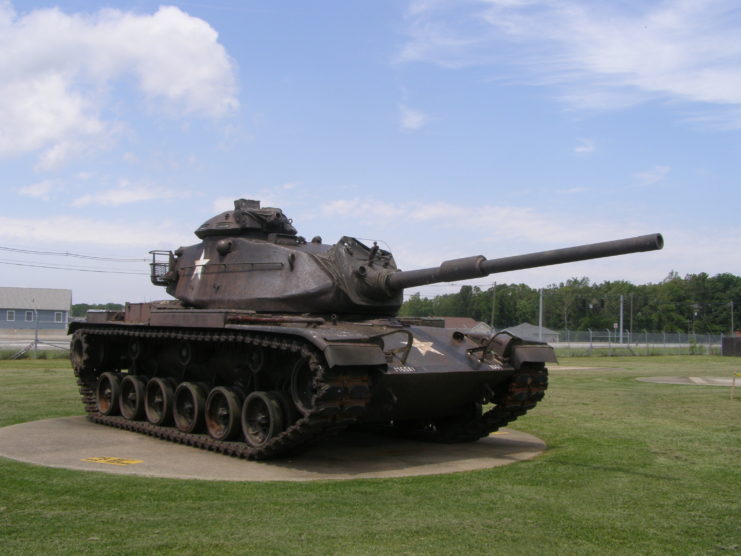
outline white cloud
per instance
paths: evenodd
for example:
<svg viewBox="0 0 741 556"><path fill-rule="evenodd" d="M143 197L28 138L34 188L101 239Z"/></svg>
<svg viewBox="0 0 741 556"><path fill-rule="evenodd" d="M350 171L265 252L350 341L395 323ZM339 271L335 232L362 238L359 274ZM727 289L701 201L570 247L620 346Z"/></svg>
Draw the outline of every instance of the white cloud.
<svg viewBox="0 0 741 556"><path fill-rule="evenodd" d="M19 16L8 2L0 5L0 32L3 55L0 59L0 157L40 151L39 169L53 168L81 151L108 144L124 124L105 119L105 111L111 99L111 91L118 80L133 77L141 94L171 115L200 114L209 117L221 117L237 107L234 64L218 40L218 34L205 21L191 16L175 7L161 7L155 14L145 15L107 9L91 14L66 14L56 8L34 10Z"/></svg>
<svg viewBox="0 0 741 556"><path fill-rule="evenodd" d="M429 231L438 232L442 229L461 229L483 241L500 243L504 240L517 240L536 243L588 243L600 238L608 239L627 236L632 232L636 235L645 233L634 224L623 222L608 222L601 218L581 218L579 226L573 226L573 219L541 212L532 207L495 205L469 205L440 202L429 203L419 202L390 203L372 199L354 199L335 199L322 207L323 217L343 218L351 220L356 224L360 222L371 222L381 227L402 222L408 234L414 235L413 226L420 226Z"/></svg>
<svg viewBox="0 0 741 556"><path fill-rule="evenodd" d="M593 140L589 139L579 139L579 143L572 149L574 153L582 155L590 153L595 150L595 145Z"/></svg>
<svg viewBox="0 0 741 556"><path fill-rule="evenodd" d="M400 117L400 125L403 130L410 131L418 130L426 125L430 118L422 112L414 110L403 104L399 105Z"/></svg>
<svg viewBox="0 0 741 556"><path fill-rule="evenodd" d="M741 104L741 42L737 39L741 16L736 0L689 0L643 4L597 3L580 0L471 0L465 3L442 0L414 2L407 15L408 41L400 51L399 61L425 61L448 67L487 64L498 64L500 76L516 81L542 85L560 85L562 99L578 107L605 108L621 107L651 99L687 101L725 107L737 126L741 126L738 108Z"/></svg>
<svg viewBox="0 0 741 556"><path fill-rule="evenodd" d="M39 199L46 201L50 199L50 194L54 185L51 180L43 180L43 181L18 188L17 192L21 195Z"/></svg>
<svg viewBox="0 0 741 556"><path fill-rule="evenodd" d="M405 215L405 205L393 204L375 200L362 200L356 199L330 201L322 205L321 211L324 216L333 216L354 219L394 219Z"/></svg>
<svg viewBox="0 0 741 556"><path fill-rule="evenodd" d="M0 155L14 155L44 149L39 166L49 168L67 153L71 152L80 141L103 135L108 131L93 109L91 102L80 94L69 89L62 75L42 74L14 77L1 61L0 63L0 140ZM13 57L5 55L4 59Z"/></svg>
<svg viewBox="0 0 741 556"><path fill-rule="evenodd" d="M476 2L457 2L453 0L419 0L411 2L406 16L407 30L410 39L402 48L396 59L397 62L421 61L429 61L448 68L456 68L492 62L495 58L493 51L489 48L488 25L483 21L478 12L483 8L479 5L477 10L468 10L469 6L480 4Z"/></svg>
<svg viewBox="0 0 741 556"><path fill-rule="evenodd" d="M397 203L379 202L373 198L337 199L327 204L325 214L314 219L330 223L343 233L355 236L362 232L368 238L385 240L384 247L392 251L399 267L405 270L438 266L444 260L480 254L490 259L640 235L654 231L654 225L616 214L606 218L604 214L589 210L567 213L527 206L510 206L485 202L443 202L407 201ZM576 276L588 276L594 279L628 279L642 282L660 280L671 267L665 252L658 253L629 255L632 259L618 258L567 264L506 273L500 278L493 276L473 281L463 281L451 286L431 286L428 292L434 294L457 290L461 284L490 284L494 281L537 283L541 286ZM671 261L680 260L683 253L672 255ZM670 238L669 243L676 249L676 240Z"/></svg>
<svg viewBox="0 0 741 556"><path fill-rule="evenodd" d="M444 222L450 218L465 218L467 221L470 216L468 212L468 208L463 206L444 202L435 202L433 203L426 203L414 205L409 207L408 217L415 221L427 221L436 220Z"/></svg>
<svg viewBox="0 0 741 556"><path fill-rule="evenodd" d="M192 242L192 238L173 231L170 222L142 222L134 221L114 222L107 220L86 219L63 215L41 218L12 218L0 216L0 238L6 240L34 242L38 244L57 243L92 244L116 246L135 246L153 248L159 245L180 245Z"/></svg>
<svg viewBox="0 0 741 556"><path fill-rule="evenodd" d="M662 165L657 165L650 169L640 172L634 173L633 177L637 179L642 186L652 185L664 180L672 169L668 166Z"/></svg>
<svg viewBox="0 0 741 556"><path fill-rule="evenodd" d="M139 163L139 158L135 153L131 152L127 152L122 155L123 162L124 161L130 164L135 164Z"/></svg>
<svg viewBox="0 0 741 556"><path fill-rule="evenodd" d="M122 180L117 187L105 190L99 192L86 194L73 200L72 206L78 207L82 207L94 204L109 206L115 206L143 201L181 197L187 193L171 189L160 188L147 185L132 185L125 180Z"/></svg>

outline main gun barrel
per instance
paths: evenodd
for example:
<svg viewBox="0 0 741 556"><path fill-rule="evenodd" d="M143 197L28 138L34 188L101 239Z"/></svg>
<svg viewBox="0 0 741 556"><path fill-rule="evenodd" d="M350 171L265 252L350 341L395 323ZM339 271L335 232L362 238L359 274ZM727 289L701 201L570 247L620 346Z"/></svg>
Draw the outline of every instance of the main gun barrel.
<svg viewBox="0 0 741 556"><path fill-rule="evenodd" d="M398 291L406 288L435 283L475 278L503 272L606 257L645 251L657 250L663 248L663 236L657 233L629 238L514 256L488 260L483 255L445 261L438 267L408 271L400 271L387 276L385 286L392 291Z"/></svg>

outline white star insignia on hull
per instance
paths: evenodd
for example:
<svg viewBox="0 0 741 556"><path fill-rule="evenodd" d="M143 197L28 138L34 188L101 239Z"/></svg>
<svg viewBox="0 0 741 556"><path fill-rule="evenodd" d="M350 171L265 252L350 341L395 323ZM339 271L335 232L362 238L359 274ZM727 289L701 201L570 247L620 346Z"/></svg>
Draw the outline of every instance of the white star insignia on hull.
<svg viewBox="0 0 741 556"><path fill-rule="evenodd" d="M205 258L205 249L204 249L200 258L194 262L193 278L200 279L204 266L211 260Z"/></svg>
<svg viewBox="0 0 741 556"><path fill-rule="evenodd" d="M439 355L443 355L441 352L432 347L433 342L427 342L421 341L415 338L413 343L413 347L414 347L424 356L429 352L434 353Z"/></svg>

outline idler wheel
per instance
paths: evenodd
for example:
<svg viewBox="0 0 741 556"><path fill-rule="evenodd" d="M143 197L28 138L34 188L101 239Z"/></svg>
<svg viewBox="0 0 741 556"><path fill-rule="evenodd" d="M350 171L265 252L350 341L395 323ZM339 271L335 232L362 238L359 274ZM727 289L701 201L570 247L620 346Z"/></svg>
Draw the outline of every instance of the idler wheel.
<svg viewBox="0 0 741 556"><path fill-rule="evenodd" d="M172 379L164 378L151 378L146 385L145 402L145 411L147 420L151 423L157 425L168 425L171 418L174 396L174 388Z"/></svg>
<svg viewBox="0 0 741 556"><path fill-rule="evenodd" d="M120 405L121 414L127 419L132 420L140 420L144 417L145 407L145 401L146 379L133 375L126 375L121 382Z"/></svg>
<svg viewBox="0 0 741 556"><path fill-rule="evenodd" d="M254 391L246 398L242 407L241 420L242 428L247 443L254 447L260 447L266 444L285 429L284 411L280 397L274 392Z"/></svg>
<svg viewBox="0 0 741 556"><path fill-rule="evenodd" d="M182 382L176 389L174 394L173 409L173 416L176 428L181 431L187 433L199 432L203 427L204 422L205 394L203 388L196 384L191 382Z"/></svg>
<svg viewBox="0 0 741 556"><path fill-rule="evenodd" d="M108 416L118 414L120 409L119 407L121 386L121 381L120 377L117 373L109 372L105 372L99 378L96 387L96 399L98 410L101 414Z"/></svg>
<svg viewBox="0 0 741 556"><path fill-rule="evenodd" d="M305 357L296 362L291 374L290 383L290 392L292 401L300 412L305 415L309 414L313 408L313 402L316 392L316 386L314 377L314 373L309 363L309 359Z"/></svg>
<svg viewBox="0 0 741 556"><path fill-rule="evenodd" d="M206 400L205 409L205 421L207 430L210 436L217 440L229 440L238 432L240 425L241 400L239 395L235 390L221 386L217 386L211 390Z"/></svg>
<svg viewBox="0 0 741 556"><path fill-rule="evenodd" d="M84 333L80 331L76 331L73 335L70 347L70 357L73 368L78 371L91 371L100 366L103 360L104 352L102 342L97 342L96 344L92 344L90 335Z"/></svg>

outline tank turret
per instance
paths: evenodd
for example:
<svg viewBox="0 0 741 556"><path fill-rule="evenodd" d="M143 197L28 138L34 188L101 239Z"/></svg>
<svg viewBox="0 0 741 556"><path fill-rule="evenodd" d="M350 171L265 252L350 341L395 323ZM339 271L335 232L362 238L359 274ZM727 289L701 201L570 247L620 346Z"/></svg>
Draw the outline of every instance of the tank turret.
<svg viewBox="0 0 741 556"><path fill-rule="evenodd" d="M378 247L376 243L369 247L355 238L343 237L334 245L322 244L320 237L308 242L298 234L292 223L279 208L261 208L260 201L237 199L234 208L207 221L194 232L203 242L171 252L153 252L152 279L155 284L166 286L168 292L188 306L198 308L238 309L267 312L395 315L403 301L402 292L408 287L480 277L495 273L663 248L663 238L656 234L491 260L479 255L444 262L438 267L408 271L398 270L391 253Z"/></svg>

